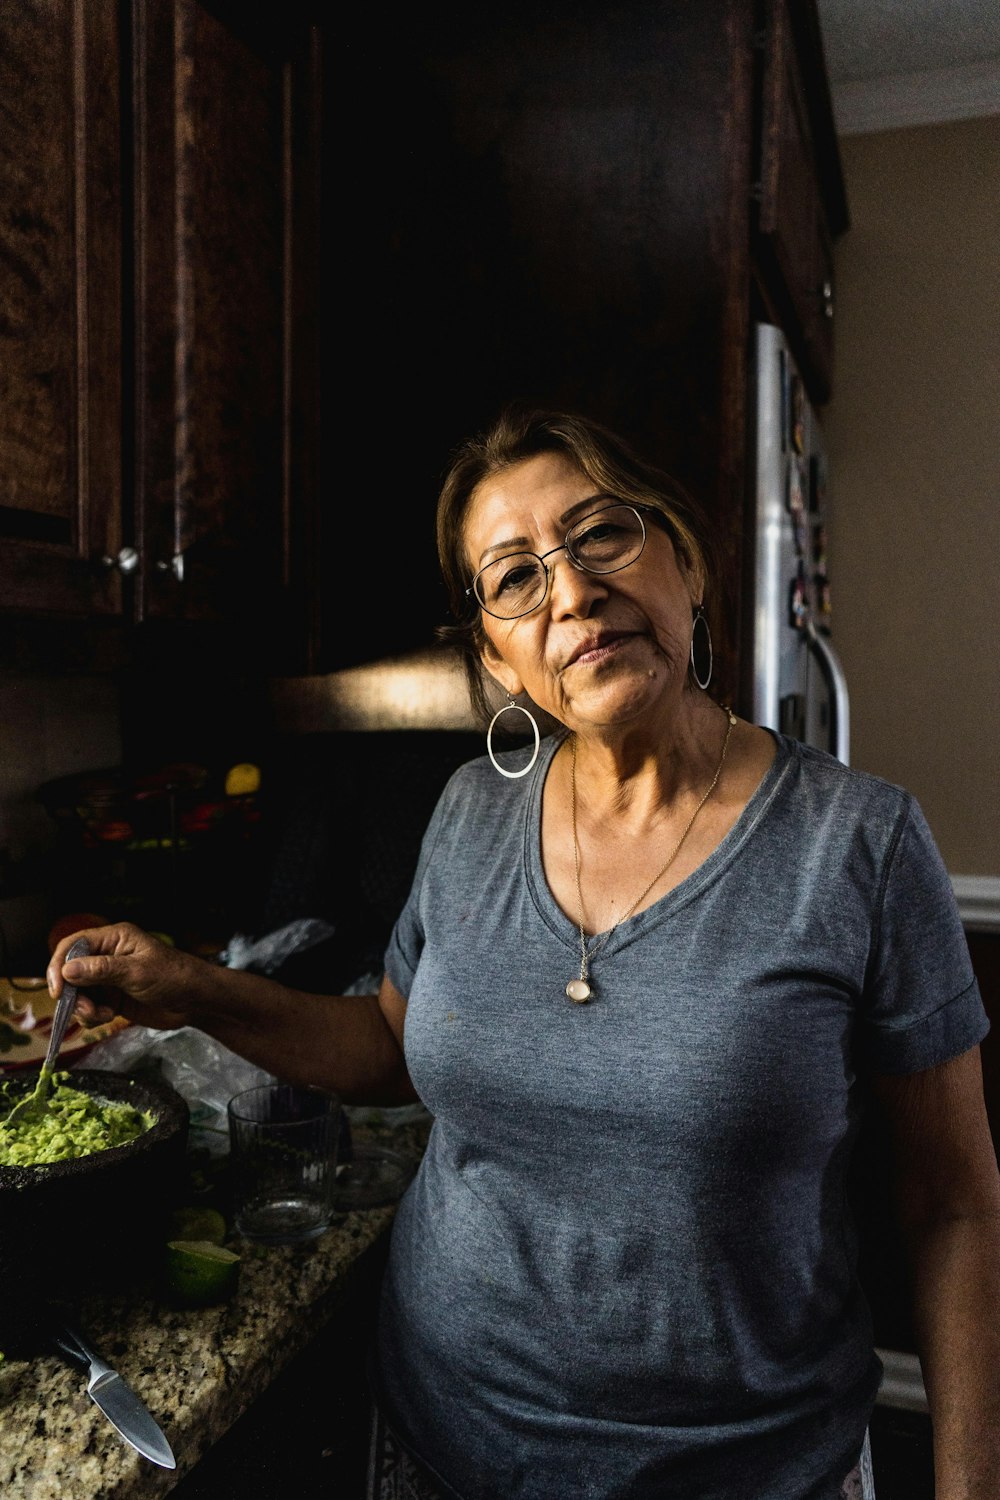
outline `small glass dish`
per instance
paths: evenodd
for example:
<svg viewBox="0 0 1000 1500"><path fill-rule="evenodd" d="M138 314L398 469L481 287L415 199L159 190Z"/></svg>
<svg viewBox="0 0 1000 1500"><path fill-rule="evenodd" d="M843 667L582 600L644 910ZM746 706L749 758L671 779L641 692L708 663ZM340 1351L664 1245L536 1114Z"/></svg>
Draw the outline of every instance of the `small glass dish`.
<svg viewBox="0 0 1000 1500"><path fill-rule="evenodd" d="M409 1158L375 1143L354 1139L347 1158L338 1163L333 1191L334 1211L341 1212L389 1205L399 1200L415 1173L415 1165Z"/></svg>

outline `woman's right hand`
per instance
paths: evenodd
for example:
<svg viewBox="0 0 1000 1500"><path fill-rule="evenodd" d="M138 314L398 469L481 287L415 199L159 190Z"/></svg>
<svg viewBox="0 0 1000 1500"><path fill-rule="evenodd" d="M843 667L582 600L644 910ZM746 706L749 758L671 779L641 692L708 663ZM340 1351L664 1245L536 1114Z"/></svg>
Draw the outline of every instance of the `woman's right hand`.
<svg viewBox="0 0 1000 1500"><path fill-rule="evenodd" d="M88 1024L110 1011L153 1029L175 1029L192 1023L202 969L208 968L204 961L169 946L129 922L80 930L61 939L53 952L47 971L48 988L55 999L61 994L64 980L81 990L77 1007L78 1018ZM67 951L81 936L89 941L91 955L66 962Z"/></svg>

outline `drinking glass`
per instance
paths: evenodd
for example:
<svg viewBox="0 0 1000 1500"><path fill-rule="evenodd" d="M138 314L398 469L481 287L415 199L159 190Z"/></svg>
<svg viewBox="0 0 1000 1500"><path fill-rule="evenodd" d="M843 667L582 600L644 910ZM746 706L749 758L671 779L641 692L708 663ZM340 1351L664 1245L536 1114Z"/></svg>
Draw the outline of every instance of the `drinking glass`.
<svg viewBox="0 0 1000 1500"><path fill-rule="evenodd" d="M251 1088L234 1096L228 1103L228 1115L234 1225L241 1237L266 1244L292 1244L314 1239L329 1227L335 1215L333 1200L339 1129L342 1106L336 1095L318 1088L272 1083Z"/></svg>

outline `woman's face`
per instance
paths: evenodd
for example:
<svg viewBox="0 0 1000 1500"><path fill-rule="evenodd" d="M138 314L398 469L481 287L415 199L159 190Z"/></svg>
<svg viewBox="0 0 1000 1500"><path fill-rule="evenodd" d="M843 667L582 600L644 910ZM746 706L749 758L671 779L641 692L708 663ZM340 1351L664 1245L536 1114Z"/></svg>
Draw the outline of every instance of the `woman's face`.
<svg viewBox="0 0 1000 1500"><path fill-rule="evenodd" d="M537 705L573 729L624 726L680 699L689 661L693 604L701 599L702 579L686 567L667 534L654 522L647 522L645 547L637 560L620 571L602 576L581 572L562 551L545 560L552 574L546 599L530 613L509 621L482 614L487 641L482 657L487 670L513 696L525 690ZM541 555L561 545L570 526L615 498L597 492L591 481L563 454L547 453L526 460L484 481L474 494L465 517L464 540L472 573L507 552L530 551Z"/></svg>

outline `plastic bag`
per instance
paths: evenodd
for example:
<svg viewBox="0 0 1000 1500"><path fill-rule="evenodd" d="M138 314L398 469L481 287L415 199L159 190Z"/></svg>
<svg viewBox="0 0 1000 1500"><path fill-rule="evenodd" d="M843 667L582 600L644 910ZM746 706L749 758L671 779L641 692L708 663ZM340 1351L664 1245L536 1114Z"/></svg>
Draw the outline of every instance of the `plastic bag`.
<svg viewBox="0 0 1000 1500"><path fill-rule="evenodd" d="M186 1102L190 1112L190 1146L204 1146L214 1155L224 1155L229 1149L227 1104L237 1092L274 1080L274 1075L243 1058L194 1026L162 1031L134 1025L92 1048L80 1062L80 1067L106 1069L116 1072L154 1070L173 1086Z"/></svg>
<svg viewBox="0 0 1000 1500"><path fill-rule="evenodd" d="M333 936L336 930L334 926L321 918L303 918L294 921L260 938L254 939L240 933L234 934L219 961L230 968L271 974L293 955L307 950Z"/></svg>

